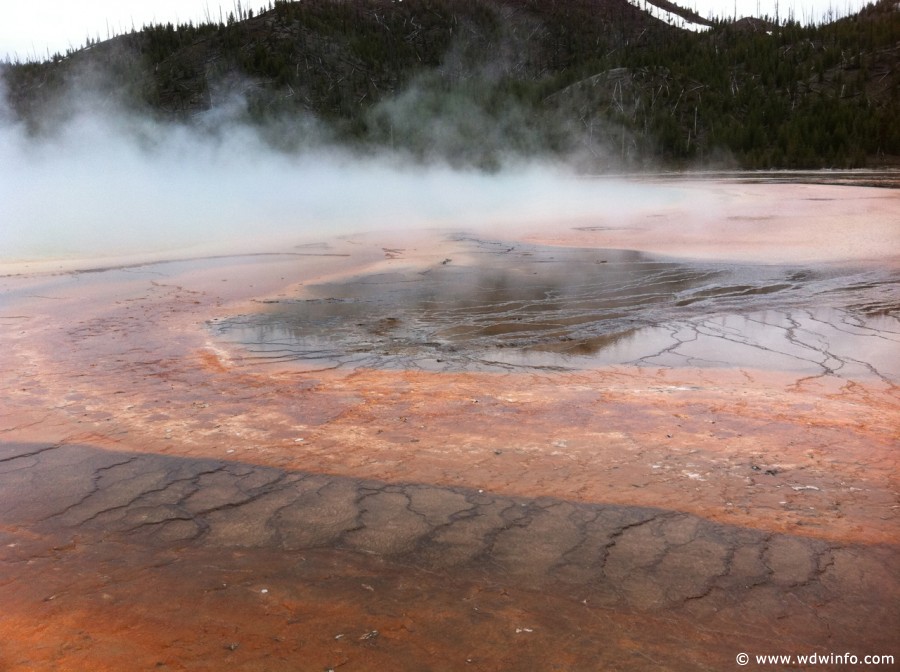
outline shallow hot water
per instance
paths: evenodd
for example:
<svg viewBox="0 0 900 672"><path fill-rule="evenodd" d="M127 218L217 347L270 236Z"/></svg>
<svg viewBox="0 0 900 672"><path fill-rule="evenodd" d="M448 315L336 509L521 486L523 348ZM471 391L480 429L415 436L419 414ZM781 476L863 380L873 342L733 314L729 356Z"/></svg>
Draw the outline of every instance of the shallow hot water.
<svg viewBox="0 0 900 672"><path fill-rule="evenodd" d="M846 251L895 265L697 262L619 250L549 247L462 237L357 235L261 257L211 258L74 274L4 276L0 368L4 376L0 452L0 624L3 670L234 669L715 670L733 667L736 652L895 654L900 602L897 491L898 271L884 216L878 246ZM792 221L781 190L767 189L772 199L721 214L723 227L699 226L710 247L692 240L670 248L672 212L618 243L614 233L554 229L543 240L719 255L731 234L757 259L800 232L772 241L774 228ZM843 196L833 204L862 215L833 214L831 234L820 240L821 212L806 215L815 244L840 254L871 232L872 208ZM775 203L782 214L776 223L762 218Z"/></svg>
<svg viewBox="0 0 900 672"><path fill-rule="evenodd" d="M242 346L250 363L288 363L306 368L346 367L415 368L430 370L488 370L516 368L578 369L610 364L761 368L794 371L809 375L874 376L891 382L900 378L895 356L900 338L898 274L889 270L828 265L778 265L688 262L631 251L549 247L459 237L455 251L462 259L448 258L427 268L406 268L310 286L297 298L266 301L259 312L217 321L211 326L217 335Z"/></svg>

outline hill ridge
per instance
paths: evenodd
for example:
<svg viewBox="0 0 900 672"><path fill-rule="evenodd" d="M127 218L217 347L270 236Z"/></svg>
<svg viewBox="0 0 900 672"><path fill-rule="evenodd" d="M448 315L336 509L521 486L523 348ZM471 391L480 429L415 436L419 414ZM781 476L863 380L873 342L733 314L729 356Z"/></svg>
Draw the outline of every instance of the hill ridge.
<svg viewBox="0 0 900 672"><path fill-rule="evenodd" d="M312 126L327 140L365 152L387 147L422 160L440 158L452 164L492 168L509 157L551 157L587 170L638 169L650 167L837 168L890 165L900 162L900 100L900 12L891 0L879 0L855 15L821 26L802 26L794 21L709 21L664 0L647 2L709 28L697 33L669 25L636 6L644 0L576 0L550 3L533 0L424 0L418 3L383 0L275 2L264 11L241 10L220 23L154 25L39 63L13 63L2 68L10 115L36 133L46 132L67 117L65 99L76 90L81 97L181 123L193 123L228 100L235 106L230 119L265 128L276 122L282 135L267 138L287 150L303 147Z"/></svg>

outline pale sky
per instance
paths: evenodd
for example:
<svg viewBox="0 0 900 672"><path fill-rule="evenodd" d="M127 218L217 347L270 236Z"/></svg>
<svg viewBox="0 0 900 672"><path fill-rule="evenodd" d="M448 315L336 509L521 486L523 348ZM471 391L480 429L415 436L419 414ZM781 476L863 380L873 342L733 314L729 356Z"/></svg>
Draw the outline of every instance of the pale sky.
<svg viewBox="0 0 900 672"><path fill-rule="evenodd" d="M201 21L209 17L217 21L221 10L224 17L237 6L237 0L122 0L0 0L0 60L13 59L30 60L47 58L47 53L65 53L67 49L82 47L88 36L104 39L110 34L119 34L152 22L174 22ZM695 10L703 17L718 15L732 16L736 10L740 16L765 15L774 16L777 1L780 15L786 17L791 9L798 20L817 21L830 9L837 17L856 11L867 4L869 0L680 0L682 5ZM268 4L268 0L243 0L242 5L256 10Z"/></svg>

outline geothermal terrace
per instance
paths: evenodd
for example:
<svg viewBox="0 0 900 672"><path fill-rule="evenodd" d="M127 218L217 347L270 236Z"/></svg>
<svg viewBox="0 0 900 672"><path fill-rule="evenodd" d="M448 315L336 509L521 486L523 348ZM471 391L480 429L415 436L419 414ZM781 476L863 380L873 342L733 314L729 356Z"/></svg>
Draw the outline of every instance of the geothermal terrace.
<svg viewBox="0 0 900 672"><path fill-rule="evenodd" d="M2 670L660 670L735 669L737 653L900 655L900 538L897 463L900 392L900 197L895 189L827 184L759 184L730 179L679 183L683 201L613 213L476 227L321 236L263 254L201 256L122 265L82 263L77 271L8 263L0 280L0 621Z"/></svg>

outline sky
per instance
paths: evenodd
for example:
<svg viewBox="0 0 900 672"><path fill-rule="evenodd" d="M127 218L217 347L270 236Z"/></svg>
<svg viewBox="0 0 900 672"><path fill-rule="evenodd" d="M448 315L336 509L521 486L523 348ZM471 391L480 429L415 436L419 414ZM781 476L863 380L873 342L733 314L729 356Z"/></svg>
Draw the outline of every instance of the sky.
<svg viewBox="0 0 900 672"><path fill-rule="evenodd" d="M87 37L104 39L108 36L129 31L132 26L139 28L146 23L218 20L221 12L224 17L236 7L238 0L223 2L216 0L30 0L0 0L2 20L0 24L0 60L41 60L52 54L83 46ZM777 3L779 16L787 16L791 10L798 20L809 22L818 21L830 10L838 17L856 11L867 4L869 0L681 0L681 4L705 17L720 15L731 16L737 11L740 16L775 15ZM269 1L243 0L244 8L260 9Z"/></svg>

